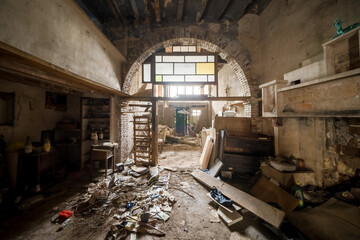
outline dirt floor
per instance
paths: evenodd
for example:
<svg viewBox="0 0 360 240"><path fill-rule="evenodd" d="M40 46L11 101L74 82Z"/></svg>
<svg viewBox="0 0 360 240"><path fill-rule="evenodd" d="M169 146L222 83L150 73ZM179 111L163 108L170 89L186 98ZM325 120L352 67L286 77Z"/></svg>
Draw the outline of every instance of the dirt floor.
<svg viewBox="0 0 360 240"><path fill-rule="evenodd" d="M203 149L199 146L193 146L185 144L177 143L175 144L165 144L163 148L163 152L159 155L159 165L161 166L165 166L179 168L196 168L200 167L199 161L201 154L201 150Z"/></svg>
<svg viewBox="0 0 360 240"><path fill-rule="evenodd" d="M201 148L184 144L177 144L169 145L165 144L164 149L159 158L160 174L161 178L170 176L167 192L177 200L172 205L172 210L167 214L171 217L166 221L155 220L155 227L164 232L166 236L160 236L157 230L140 227L137 232L132 234L128 233L126 239L221 239L249 239L245 234L254 239L276 239L269 229L264 228L257 218L245 209L241 212L245 219L229 228L221 221L216 213L217 207L207 195L209 190L194 180L190 173L199 165L198 161L201 154ZM86 205L85 209L80 210L79 200L89 193L89 179L86 172L73 173L64 181L48 190L48 195L43 203L4 222L1 227L0 239L39 239L43 240L54 239L117 239L106 237L113 224L119 224L119 220L114 219L114 215L119 213L125 206L125 202L107 200L91 205ZM119 197L125 197L129 194L137 193L137 200L142 193L149 192L151 188L148 183L148 174L135 179L135 186L133 190L119 192ZM68 226L59 232L60 223L52 223L50 219L64 209L75 211ZM117 205L113 202L120 203Z"/></svg>

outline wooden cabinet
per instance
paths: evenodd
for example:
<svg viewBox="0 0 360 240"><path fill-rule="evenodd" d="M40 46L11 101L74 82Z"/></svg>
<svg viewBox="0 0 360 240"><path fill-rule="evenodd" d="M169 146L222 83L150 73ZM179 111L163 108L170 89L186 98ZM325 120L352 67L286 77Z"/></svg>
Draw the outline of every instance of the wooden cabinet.
<svg viewBox="0 0 360 240"><path fill-rule="evenodd" d="M263 84L259 86L261 88L262 92L262 116L265 117L278 117L279 113L279 109L278 105L280 104L281 100L280 98L279 100L278 90L286 86L287 82L288 81L282 80L274 80L267 83Z"/></svg>
<svg viewBox="0 0 360 240"><path fill-rule="evenodd" d="M91 98L87 97L81 99L81 169L83 169L85 163L90 159L91 147L92 146L91 135L92 132L97 132L99 141L100 142L110 141L111 109L111 98ZM100 132L103 134L103 139L99 138Z"/></svg>

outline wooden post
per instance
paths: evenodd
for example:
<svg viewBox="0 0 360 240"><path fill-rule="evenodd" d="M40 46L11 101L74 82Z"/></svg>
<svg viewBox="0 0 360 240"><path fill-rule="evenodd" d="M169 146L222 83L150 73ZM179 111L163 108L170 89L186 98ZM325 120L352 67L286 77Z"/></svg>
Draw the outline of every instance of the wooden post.
<svg viewBox="0 0 360 240"><path fill-rule="evenodd" d="M158 163L158 124L157 119L158 121L157 114L157 101L152 101L152 122L151 120L152 128L152 158L151 165L157 165Z"/></svg>

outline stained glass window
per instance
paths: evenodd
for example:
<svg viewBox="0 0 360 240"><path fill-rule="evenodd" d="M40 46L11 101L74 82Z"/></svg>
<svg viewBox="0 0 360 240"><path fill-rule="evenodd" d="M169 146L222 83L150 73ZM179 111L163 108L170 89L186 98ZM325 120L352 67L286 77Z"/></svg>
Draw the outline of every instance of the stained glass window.
<svg viewBox="0 0 360 240"><path fill-rule="evenodd" d="M210 82L214 83L216 78L215 71L215 55L191 55L187 54L181 55L161 54L163 55L155 55L155 83L177 82L182 83L190 82L195 83L195 82L204 83ZM173 49L177 49L174 46Z"/></svg>

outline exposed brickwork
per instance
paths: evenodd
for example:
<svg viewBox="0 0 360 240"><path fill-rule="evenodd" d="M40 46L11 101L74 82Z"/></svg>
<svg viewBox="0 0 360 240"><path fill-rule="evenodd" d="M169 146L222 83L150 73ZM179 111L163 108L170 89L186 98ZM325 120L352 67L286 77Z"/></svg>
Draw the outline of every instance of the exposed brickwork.
<svg viewBox="0 0 360 240"><path fill-rule="evenodd" d="M120 147L120 148L117 153L120 157L121 161L125 161L129 156L130 151L131 152L133 144L131 140L133 137L132 125L131 121L133 120L132 115L122 114L121 113L121 109L123 104L127 104L123 102L118 98L116 99L115 100L115 113L117 117L116 116L115 129L115 141L119 143Z"/></svg>

